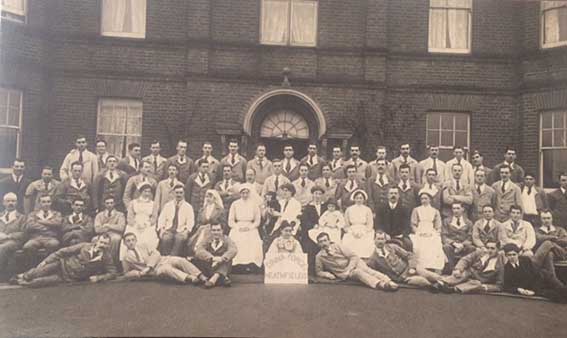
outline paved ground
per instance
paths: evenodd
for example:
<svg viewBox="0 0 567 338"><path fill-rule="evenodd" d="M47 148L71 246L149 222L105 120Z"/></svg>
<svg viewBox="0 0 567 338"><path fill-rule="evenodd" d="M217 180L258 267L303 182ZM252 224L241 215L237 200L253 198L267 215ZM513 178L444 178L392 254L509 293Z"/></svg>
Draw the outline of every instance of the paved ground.
<svg viewBox="0 0 567 338"><path fill-rule="evenodd" d="M546 302L503 297L483 296L434 295L424 291L407 289L391 294L356 286L318 284L306 286L269 286L261 284L239 284L229 289L222 288L207 290L194 287L148 282L133 282L51 287L40 289L0 289L0 335L8 337L21 336L128 336L136 335L266 337L459 337L565 337L567 330L567 306Z"/></svg>

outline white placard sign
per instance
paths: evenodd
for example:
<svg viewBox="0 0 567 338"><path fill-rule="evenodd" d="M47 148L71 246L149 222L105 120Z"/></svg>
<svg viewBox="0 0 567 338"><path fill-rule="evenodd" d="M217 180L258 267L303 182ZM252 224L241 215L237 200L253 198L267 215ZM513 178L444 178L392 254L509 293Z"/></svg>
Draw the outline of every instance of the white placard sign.
<svg viewBox="0 0 567 338"><path fill-rule="evenodd" d="M265 270L264 283L267 284L308 284L308 271L307 254L278 253L273 255L266 256L264 263Z"/></svg>

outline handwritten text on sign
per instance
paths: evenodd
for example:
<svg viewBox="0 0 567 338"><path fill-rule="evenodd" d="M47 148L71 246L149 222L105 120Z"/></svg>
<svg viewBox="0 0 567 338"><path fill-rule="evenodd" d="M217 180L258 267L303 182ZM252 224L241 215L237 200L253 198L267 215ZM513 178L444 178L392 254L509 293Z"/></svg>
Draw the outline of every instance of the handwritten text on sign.
<svg viewBox="0 0 567 338"><path fill-rule="evenodd" d="M264 280L265 284L308 284L308 273L307 254L298 254L280 253L268 256L267 256L264 262L265 270L265 276Z"/></svg>

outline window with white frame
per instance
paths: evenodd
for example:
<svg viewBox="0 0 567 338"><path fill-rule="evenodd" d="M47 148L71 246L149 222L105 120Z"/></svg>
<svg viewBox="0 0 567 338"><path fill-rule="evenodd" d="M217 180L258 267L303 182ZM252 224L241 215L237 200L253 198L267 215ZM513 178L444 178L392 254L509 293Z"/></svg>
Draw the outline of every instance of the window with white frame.
<svg viewBox="0 0 567 338"><path fill-rule="evenodd" d="M21 129L22 113L22 91L0 87L0 168L8 168L12 166L14 159L20 156Z"/></svg>
<svg viewBox="0 0 567 338"><path fill-rule="evenodd" d="M541 44L542 48L550 48L560 46L567 45L567 1L543 1L541 5Z"/></svg>
<svg viewBox="0 0 567 338"><path fill-rule="evenodd" d="M101 27L101 35L108 36L134 38L145 38L146 30L146 0L102 0Z"/></svg>
<svg viewBox="0 0 567 338"><path fill-rule="evenodd" d="M261 29L261 44L278 45L305 46L316 46L317 30L318 1L312 0L262 0L262 6Z"/></svg>
<svg viewBox="0 0 567 338"><path fill-rule="evenodd" d="M141 143L142 129L142 119L143 105L141 100L104 98L99 100L98 109L97 136L107 141L108 152L122 156L126 155L127 145L134 142Z"/></svg>
<svg viewBox="0 0 567 338"><path fill-rule="evenodd" d="M468 153L470 136L470 118L468 113L446 113L432 112L427 115L426 140L427 145L439 146L440 149L439 158L445 162L453 157L453 147L458 146L462 146Z"/></svg>
<svg viewBox="0 0 567 338"><path fill-rule="evenodd" d="M542 184L544 188L551 188L558 187L557 179L560 172L566 171L567 165L567 109L561 111L545 112L541 114L540 121L541 128L540 133L540 159Z"/></svg>
<svg viewBox="0 0 567 338"><path fill-rule="evenodd" d="M7 20L19 22L24 23L26 18L26 0L1 0L1 16L2 20Z"/></svg>
<svg viewBox="0 0 567 338"><path fill-rule="evenodd" d="M472 0L430 0L429 21L429 37L428 48L429 52L456 53L470 53L471 49L471 36Z"/></svg>

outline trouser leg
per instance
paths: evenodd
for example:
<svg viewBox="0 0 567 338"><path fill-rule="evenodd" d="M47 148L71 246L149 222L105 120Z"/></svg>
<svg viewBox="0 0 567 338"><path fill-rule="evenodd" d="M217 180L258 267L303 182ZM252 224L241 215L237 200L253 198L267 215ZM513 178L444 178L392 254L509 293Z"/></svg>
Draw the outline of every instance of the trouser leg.
<svg viewBox="0 0 567 338"><path fill-rule="evenodd" d="M423 277L429 281L430 283L434 283L440 280L442 277L441 275L421 267L416 267L416 272L418 275Z"/></svg>
<svg viewBox="0 0 567 338"><path fill-rule="evenodd" d="M12 240L8 240L1 244L0 245L0 272L5 270L5 268L9 260L12 256L19 246L17 242Z"/></svg>
<svg viewBox="0 0 567 338"><path fill-rule="evenodd" d="M419 287L423 287L430 286L431 284L425 277L417 275L413 275L406 278L405 283L409 285Z"/></svg>
<svg viewBox="0 0 567 338"><path fill-rule="evenodd" d="M540 270L543 276L545 281L551 286L561 288L565 286L563 282L558 279L555 270L554 262L555 260L555 255L554 250L563 250L554 243L550 241L544 241L536 251L532 259L533 262L536 268Z"/></svg>
<svg viewBox="0 0 567 338"><path fill-rule="evenodd" d="M34 279L27 284L27 286L32 287L42 287L59 284L65 281L64 280L57 272L57 274L47 275L49 276L39 277Z"/></svg>
<svg viewBox="0 0 567 338"><path fill-rule="evenodd" d="M167 262L176 269L183 271L186 275L188 275L193 279L200 275L201 271L193 264L186 259L184 258L171 256L167 258Z"/></svg>
<svg viewBox="0 0 567 338"><path fill-rule="evenodd" d="M175 235L171 232L167 231L162 234L161 240L160 238L160 250L162 255L165 256L171 255L170 254L173 248L174 236Z"/></svg>
<svg viewBox="0 0 567 338"><path fill-rule="evenodd" d="M171 251L171 255L174 256L181 256L183 248L184 248L188 238L188 232L183 232L185 233L176 233L174 236L173 243Z"/></svg>
<svg viewBox="0 0 567 338"><path fill-rule="evenodd" d="M32 280L38 278L48 276L48 275L59 274L61 270L61 266L59 261L47 264L33 268L24 273L24 279L28 280Z"/></svg>

